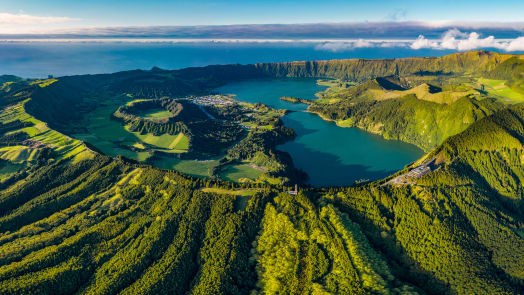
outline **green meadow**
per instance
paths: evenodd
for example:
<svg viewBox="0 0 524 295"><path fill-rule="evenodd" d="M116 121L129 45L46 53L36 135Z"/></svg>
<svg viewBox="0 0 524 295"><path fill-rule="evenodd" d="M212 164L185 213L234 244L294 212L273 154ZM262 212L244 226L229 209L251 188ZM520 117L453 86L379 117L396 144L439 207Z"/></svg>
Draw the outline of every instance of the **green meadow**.
<svg viewBox="0 0 524 295"><path fill-rule="evenodd" d="M505 80L498 80L481 78L477 80L480 85L484 85L484 90L490 95L494 96L499 99L505 103L509 103L511 104L524 102L524 94L517 91L507 86Z"/></svg>
<svg viewBox="0 0 524 295"><path fill-rule="evenodd" d="M0 148L0 159L9 161L16 164L21 164L28 161L34 161L40 150L41 149L32 148L24 146L20 146L12 146L4 147Z"/></svg>
<svg viewBox="0 0 524 295"><path fill-rule="evenodd" d="M0 117L0 123L5 124L13 122L17 120L30 123L32 126L9 131L7 134L11 134L19 132L23 132L27 134L30 139L44 144L58 154L59 159L73 157L85 151L85 147L81 141L69 137L48 127L46 123L40 121L25 112L24 105L27 100L12 106L6 107L3 111ZM1 152L3 158L14 159L18 162L30 161L34 161L38 149L23 146L16 149L13 147L4 147Z"/></svg>
<svg viewBox="0 0 524 295"><path fill-rule="evenodd" d="M150 109L142 111L137 111L137 115L146 119L162 119L167 118L173 115L170 111L160 108L152 108L154 109Z"/></svg>
<svg viewBox="0 0 524 295"><path fill-rule="evenodd" d="M203 192L210 193L223 194L237 196L252 196L256 193L256 189L244 189L236 190L221 188L220 188L207 187L202 189Z"/></svg>
<svg viewBox="0 0 524 295"><path fill-rule="evenodd" d="M1 161L0 164L0 180L1 180L18 171L24 167L24 165L22 164L18 164L12 163L8 161Z"/></svg>
<svg viewBox="0 0 524 295"><path fill-rule="evenodd" d="M189 145L189 138L181 133L173 135L167 134L156 136L150 133L142 134L139 132L132 132L120 122L111 119L111 114L121 105L130 99L126 96L122 96L104 100L104 104L98 107L86 114L84 119L79 125L87 126L88 133L84 133L74 134L74 136L93 145L105 154L112 156L122 155L129 158L139 161L146 161L151 155L151 150L158 150L171 153L182 153L187 152ZM167 114L157 110L148 110L147 116L159 118Z"/></svg>
<svg viewBox="0 0 524 295"><path fill-rule="evenodd" d="M192 176L205 177L210 176L209 171L218 165L218 160L205 160L201 161L197 160L184 160L173 158L164 157L154 161L154 165L160 168L165 169L170 169L179 171L187 174Z"/></svg>
<svg viewBox="0 0 524 295"><path fill-rule="evenodd" d="M223 168L219 175L222 178L226 180L231 181L237 182L243 178L248 178L254 180L264 173L259 170L254 168L247 164L238 164L236 165L231 165Z"/></svg>

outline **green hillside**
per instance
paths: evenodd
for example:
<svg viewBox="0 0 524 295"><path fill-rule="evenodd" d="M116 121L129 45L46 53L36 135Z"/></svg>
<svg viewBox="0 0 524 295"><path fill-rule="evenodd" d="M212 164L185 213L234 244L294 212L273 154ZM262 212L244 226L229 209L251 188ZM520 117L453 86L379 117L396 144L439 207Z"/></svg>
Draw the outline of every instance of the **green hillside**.
<svg viewBox="0 0 524 295"><path fill-rule="evenodd" d="M343 99L328 104L318 103L310 106L309 110L320 115L323 119L332 120L345 127L358 127L367 131L379 134L388 139L396 139L415 144L427 151L433 149L445 139L462 131L475 121L503 108L503 104L492 98L477 99L473 96L464 96L449 104L435 102L421 99L415 94L407 94L398 98L384 99L368 99L359 102L352 99Z"/></svg>
<svg viewBox="0 0 524 295"><path fill-rule="evenodd" d="M302 61L283 63L255 64L255 68L271 76L284 77L326 77L361 82L378 77L398 76L425 75L444 77L450 75L460 75L487 76L507 79L514 76L515 68L511 65L517 62L521 65L523 60L521 56L509 54L503 54L485 51L470 51L472 52L457 53L439 57L404 58L392 59L358 59L315 61Z"/></svg>
<svg viewBox="0 0 524 295"><path fill-rule="evenodd" d="M75 292L98 294L131 293L175 293L186 294L244 293L291 294L307 293L462 294L517 294L524 281L523 264L524 252L522 205L524 109L515 108L499 112L475 124L464 132L448 140L430 156L442 159L437 170L419 179L412 185L383 185L383 181L345 189L302 189L297 197L281 192L284 188L241 185L239 196L229 192L232 184L194 178L98 156L73 163L67 161L37 168L24 180L4 187L0 195L1 209L0 291L10 294L66 294ZM490 136L504 139L495 144L490 141ZM515 185L499 185L499 179Z"/></svg>
<svg viewBox="0 0 524 295"><path fill-rule="evenodd" d="M381 135L387 139L395 139L415 144L426 151L430 151L439 145L447 138L461 132L474 122L510 105L524 103L524 93L519 85L524 82L522 57L479 51L477 52L459 53L437 58L415 58L388 60L357 60L319 62L313 69L329 69L331 77L356 81L357 85L345 87L332 87L318 94L319 98L307 109L327 120L331 120L343 127L356 127ZM359 76L343 76L338 73L341 62L352 75L358 72ZM298 64L293 66L286 64L290 69L301 68Z"/></svg>
<svg viewBox="0 0 524 295"><path fill-rule="evenodd" d="M521 294L524 287L524 106L489 95L505 86L518 93L520 57L473 51L444 57L375 61L358 60L242 66L220 66L167 71L158 69L101 75L59 77L53 82L14 80L21 87L3 92L0 120L0 294ZM429 152L416 162L385 179L346 187L309 188L300 186L297 195L288 193L294 188L284 185L306 180L304 175L294 169L288 154L277 151L276 146L294 137L294 131L282 125L281 116L286 113L264 106L239 103L230 98L210 96L205 98L219 103L199 108L188 102L197 95L207 95L211 87L243 77L323 75L339 79L354 77L352 82L336 81L309 109L341 125L357 127L422 146ZM204 159L162 158L168 149L191 148L197 137L203 142L219 128L212 122L238 127L246 132L216 158ZM146 108L134 113L119 108L139 99L157 107L156 94L165 96L170 109ZM186 133L167 127L177 117L187 128ZM132 159L132 153L151 153L148 157ZM184 167L187 174L162 168ZM116 110L124 111L121 117L111 119ZM126 130L131 122L137 122L133 131Z"/></svg>

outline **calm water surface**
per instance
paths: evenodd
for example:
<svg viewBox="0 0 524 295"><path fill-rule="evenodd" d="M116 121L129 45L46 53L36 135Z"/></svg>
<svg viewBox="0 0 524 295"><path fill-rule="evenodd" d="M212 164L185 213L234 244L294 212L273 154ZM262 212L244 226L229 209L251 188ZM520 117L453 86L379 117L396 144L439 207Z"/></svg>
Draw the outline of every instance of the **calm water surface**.
<svg viewBox="0 0 524 295"><path fill-rule="evenodd" d="M201 66L216 64L248 64L262 62L282 62L286 61L353 58L384 58L422 56L437 56L450 53L453 51L400 48L358 48L346 51L334 51L319 50L316 43L280 43L276 42L240 43L208 42L182 43L147 43L117 42L101 43L93 42L71 43L49 42L51 43L0 42L0 74L12 74L27 78L40 78L49 75L59 76L68 75L108 73L126 70L139 69L150 69L155 66L166 69L177 69L186 67Z"/></svg>
<svg viewBox="0 0 524 295"><path fill-rule="evenodd" d="M421 56L437 56L451 53L451 51L433 50L412 50L408 48L360 48L344 51L331 51L319 50L314 43L221 43L217 42L185 43L55 43L5 43L0 43L0 74L11 74L32 78L45 77L49 74L57 76L80 74L108 73L117 71L135 69L149 69L154 66L170 69L217 64L271 62L348 58L387 58ZM326 185L348 185L359 179L377 179L385 176L409 163L422 155L422 151L411 145L394 141L387 141L379 137L351 128L339 128L335 124L321 120L317 116L302 112L294 112L282 118L286 125L295 129L298 135L296 140L278 147L290 153L297 167L306 171L310 176L310 183L317 186ZM316 92L320 91L324 88L315 84L315 80L298 80L270 80L248 81L226 85L220 92L237 94L239 100L251 102L262 102L273 107L301 111L306 109L306 105L289 103L278 100L282 96L294 96L313 99Z"/></svg>
<svg viewBox="0 0 524 295"><path fill-rule="evenodd" d="M379 136L368 133L355 128L342 128L337 126L332 122L325 121L316 115L305 112L306 106L302 104L293 104L279 100L280 96L293 96L302 98L315 99L314 93L326 88L317 85L313 79L288 79L284 80L255 80L232 83L217 89L220 93L237 95L236 99L248 102L261 102L276 108L284 108L297 111L283 117L284 125L295 129L298 138L277 147L278 149L290 153L296 167L305 171L310 176L309 183L314 186L343 186L353 184L355 180L364 179L376 180L389 175L422 156L423 151L413 145L398 141L386 140Z"/></svg>

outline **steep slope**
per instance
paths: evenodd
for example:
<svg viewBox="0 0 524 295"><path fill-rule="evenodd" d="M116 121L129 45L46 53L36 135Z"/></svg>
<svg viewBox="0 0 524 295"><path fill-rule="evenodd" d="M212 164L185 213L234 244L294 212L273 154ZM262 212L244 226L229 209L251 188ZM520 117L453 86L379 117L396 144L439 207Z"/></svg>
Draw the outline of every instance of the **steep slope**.
<svg viewBox="0 0 524 295"><path fill-rule="evenodd" d="M360 82L356 85L348 88L329 89L319 94L320 99L311 104L308 110L328 120L333 120L341 127L356 127L379 134L388 139L396 139L412 143L427 151L436 147L447 138L464 130L472 123L504 107L503 103L519 103L524 98L522 86L524 79L523 56L502 54L483 51L473 51L432 58L410 58L386 60L344 60L284 63L268 65L262 64L255 65L260 69L275 76L308 77L326 77ZM481 80L501 84L486 92Z"/></svg>
<svg viewBox="0 0 524 295"><path fill-rule="evenodd" d="M372 184L359 188L351 188L342 192L332 191L327 196L354 220L358 221L372 242L387 258L388 263L402 273L407 269L409 274L404 279L434 294L444 293L450 289L459 294L495 294L515 292L524 285L524 221L522 217L524 210L524 161L524 107L514 107L495 113L475 123L465 131L448 139L437 149L418 162L415 166L437 159L435 170L419 178L412 177L412 184L404 185L389 184L378 186Z"/></svg>
<svg viewBox="0 0 524 295"><path fill-rule="evenodd" d="M475 123L465 131L451 138L420 162L438 158L437 169L407 185L383 185L387 180L344 189L301 190L296 196L281 192L284 188L255 185L238 185L207 179L198 179L102 156L83 159L65 159L52 164L42 161L27 172L25 179L2 184L0 195L0 291L7 294L245 294L250 292L264 294L370 294L517 294L524 285L524 250L522 206L524 111L521 106L495 113Z"/></svg>
<svg viewBox="0 0 524 295"><path fill-rule="evenodd" d="M482 76L492 72L497 66L510 59L514 58L521 59L517 56L509 54L503 54L484 51L470 51L472 52L457 53L440 57L407 58L391 59L376 59L372 60L360 59L296 62L267 64L255 64L256 68L272 76L281 77L327 77L361 82L378 77L396 76L407 76L416 74L425 75L446 75L473 74L476 76ZM498 77L501 75L495 74L491 74Z"/></svg>
<svg viewBox="0 0 524 295"><path fill-rule="evenodd" d="M358 101L362 98L355 100L343 100L327 104L315 104L310 106L308 110L326 119L335 121L340 125L346 127L358 127L367 131L379 134L386 138L400 140L414 144L428 151L439 145L443 140L464 130L472 123L504 107L502 104L493 99L486 98L481 100L468 96L464 96L450 104L446 104L420 99L412 93L396 99L370 100Z"/></svg>
<svg viewBox="0 0 524 295"><path fill-rule="evenodd" d="M15 142L31 149L41 149L39 155L7 179L0 180L0 293L5 294L477 294L519 294L524 287L524 146L524 106L503 108L489 99L462 98L450 104L431 102L412 96L378 102L362 101L363 118L377 118L371 123L388 121L392 137L415 133L422 119L434 118L438 128L429 138L443 143L413 165L384 180L347 188L300 189L297 195L287 193L291 188L264 184L236 184L208 178L194 178L120 158L111 158L98 154L79 142L52 130L48 126L64 126L76 116L67 112L89 107L90 89L109 91L104 81L112 77L117 82L138 74L142 80L147 74L133 71L110 75L66 78L65 83L48 81L29 86L28 107L42 122L24 113L24 101L5 108L0 118L6 132L25 130L46 146L14 136L1 138L2 150ZM406 89L401 81L378 78L369 83L389 92ZM146 85L138 88L121 83L128 90L154 96L154 89ZM182 93L180 84L171 88L172 77L167 77L163 91ZM487 69L504 57L481 55ZM395 184L390 181L401 175L412 175L405 184ZM431 168L420 174L408 174L429 163ZM201 74L202 68L185 72L193 78ZM162 78L166 73L155 68L153 76ZM252 139L247 142L258 148L261 138ZM451 61L469 64L461 58L449 57ZM449 138L438 132L458 133ZM16 120L34 125L19 125Z"/></svg>

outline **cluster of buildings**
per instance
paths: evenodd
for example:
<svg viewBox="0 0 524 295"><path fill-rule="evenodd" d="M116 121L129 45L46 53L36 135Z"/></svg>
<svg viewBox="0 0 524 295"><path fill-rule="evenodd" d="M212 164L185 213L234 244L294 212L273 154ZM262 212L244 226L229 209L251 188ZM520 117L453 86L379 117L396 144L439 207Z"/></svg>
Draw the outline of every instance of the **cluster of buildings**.
<svg viewBox="0 0 524 295"><path fill-rule="evenodd" d="M415 168L404 174L398 176L392 179L388 182L385 184L394 184L399 185L406 184L410 184L413 182L410 180L420 178L436 169L435 164L436 159L433 159Z"/></svg>
<svg viewBox="0 0 524 295"><path fill-rule="evenodd" d="M28 147L33 148L44 148L49 146L51 146L47 144L40 141L29 139L25 139L21 144Z"/></svg>
<svg viewBox="0 0 524 295"><path fill-rule="evenodd" d="M224 99L224 96L220 95L208 95L206 96L191 97L187 98L187 99L196 104L203 105L230 105L234 103L234 102L230 100Z"/></svg>

